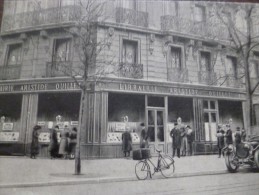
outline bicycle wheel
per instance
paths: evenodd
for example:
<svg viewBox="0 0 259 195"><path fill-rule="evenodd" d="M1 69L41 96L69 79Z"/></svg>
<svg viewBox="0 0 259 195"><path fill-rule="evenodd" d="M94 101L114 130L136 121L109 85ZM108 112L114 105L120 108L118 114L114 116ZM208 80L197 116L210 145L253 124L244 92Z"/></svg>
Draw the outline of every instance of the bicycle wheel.
<svg viewBox="0 0 259 195"><path fill-rule="evenodd" d="M149 164L145 161L139 161L135 166L135 171L136 177L140 180L145 180L147 178L149 173L150 173L150 169Z"/></svg>
<svg viewBox="0 0 259 195"><path fill-rule="evenodd" d="M163 155L160 162L160 169L161 173L164 177L169 178L173 176L175 170L174 161L171 157L167 155Z"/></svg>

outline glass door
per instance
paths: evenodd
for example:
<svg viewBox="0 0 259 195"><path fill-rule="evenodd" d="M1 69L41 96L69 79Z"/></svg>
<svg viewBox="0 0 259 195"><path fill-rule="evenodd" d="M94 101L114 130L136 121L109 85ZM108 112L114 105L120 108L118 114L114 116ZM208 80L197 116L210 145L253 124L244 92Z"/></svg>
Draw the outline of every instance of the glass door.
<svg viewBox="0 0 259 195"><path fill-rule="evenodd" d="M155 147L164 151L164 144L165 136L164 131L165 133L164 117L165 113L164 109L160 109L155 108L151 109L148 109L148 115L147 119L148 129L148 133L149 147L151 148L151 152L155 152Z"/></svg>

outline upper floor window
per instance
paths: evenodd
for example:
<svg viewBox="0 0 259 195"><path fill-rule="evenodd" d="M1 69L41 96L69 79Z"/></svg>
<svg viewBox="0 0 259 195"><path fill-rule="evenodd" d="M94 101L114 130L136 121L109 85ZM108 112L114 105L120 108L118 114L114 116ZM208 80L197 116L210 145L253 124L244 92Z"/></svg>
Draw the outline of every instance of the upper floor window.
<svg viewBox="0 0 259 195"><path fill-rule="evenodd" d="M213 70L212 66L211 65L211 56L210 52L201 51L200 54L200 67L201 65L200 69L203 71L209 71L209 72Z"/></svg>
<svg viewBox="0 0 259 195"><path fill-rule="evenodd" d="M227 56L226 61L226 74L233 76L235 78L237 78L237 60L236 58L231 56Z"/></svg>
<svg viewBox="0 0 259 195"><path fill-rule="evenodd" d="M250 72L250 76L251 78L255 78L259 77L259 54L258 54L254 52L254 58L251 62L251 64L250 62L251 66L249 66Z"/></svg>
<svg viewBox="0 0 259 195"><path fill-rule="evenodd" d="M163 14L166 15L179 16L179 4L178 2L170 1L163 1Z"/></svg>
<svg viewBox="0 0 259 195"><path fill-rule="evenodd" d="M194 9L194 21L197 22L204 22L206 21L206 17L205 8L204 6L200 6L196 5Z"/></svg>
<svg viewBox="0 0 259 195"><path fill-rule="evenodd" d="M126 63L130 63L134 64L138 63L138 43L137 41L123 40L123 49L122 58L122 62Z"/></svg>
<svg viewBox="0 0 259 195"><path fill-rule="evenodd" d="M53 61L70 61L71 45L71 39L69 38L66 38L62 39L56 39L54 42L54 48L53 57Z"/></svg>
<svg viewBox="0 0 259 195"><path fill-rule="evenodd" d="M7 62L6 64L9 65L20 65L22 60L22 44L13 44L8 46Z"/></svg>
<svg viewBox="0 0 259 195"><path fill-rule="evenodd" d="M118 4L120 8L121 7L130 9L137 10L138 9L137 0L119 0Z"/></svg>
<svg viewBox="0 0 259 195"><path fill-rule="evenodd" d="M177 68L181 69L183 68L182 65L182 57L181 57L182 55L181 48L175 47L171 47L169 58L169 68Z"/></svg>

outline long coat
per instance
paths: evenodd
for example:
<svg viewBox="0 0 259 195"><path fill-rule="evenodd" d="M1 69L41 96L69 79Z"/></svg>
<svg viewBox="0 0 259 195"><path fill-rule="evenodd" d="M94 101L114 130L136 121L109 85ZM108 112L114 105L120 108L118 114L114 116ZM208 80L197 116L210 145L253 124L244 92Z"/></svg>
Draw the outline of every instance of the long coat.
<svg viewBox="0 0 259 195"><path fill-rule="evenodd" d="M122 136L122 149L124 152L128 152L132 150L132 141L131 134L127 131L123 133Z"/></svg>
<svg viewBox="0 0 259 195"><path fill-rule="evenodd" d="M181 129L176 127L175 127L171 130L170 135L171 136L173 140L172 144L173 148L175 148L180 149L181 147Z"/></svg>
<svg viewBox="0 0 259 195"><path fill-rule="evenodd" d="M63 131L61 131L60 137L61 137L59 149L59 154L66 155L64 154L68 154L68 137L69 133L65 130Z"/></svg>
<svg viewBox="0 0 259 195"><path fill-rule="evenodd" d="M50 139L49 150L51 154L51 156L53 156L57 155L59 147L58 148L58 144L57 133L55 129L52 129L52 130L50 134Z"/></svg>
<svg viewBox="0 0 259 195"><path fill-rule="evenodd" d="M33 130L32 136L31 149L31 155L35 155L39 154L39 143L38 139L39 135L39 131L36 129L37 130Z"/></svg>
<svg viewBox="0 0 259 195"><path fill-rule="evenodd" d="M147 141L148 137L147 133L144 128L141 132L140 141L140 148L148 148L148 139Z"/></svg>
<svg viewBox="0 0 259 195"><path fill-rule="evenodd" d="M228 129L226 133L226 143L227 145L232 144L233 144L232 131L231 129Z"/></svg>
<svg viewBox="0 0 259 195"><path fill-rule="evenodd" d="M221 130L217 132L217 145L219 149L222 149L224 146L224 132L225 131Z"/></svg>

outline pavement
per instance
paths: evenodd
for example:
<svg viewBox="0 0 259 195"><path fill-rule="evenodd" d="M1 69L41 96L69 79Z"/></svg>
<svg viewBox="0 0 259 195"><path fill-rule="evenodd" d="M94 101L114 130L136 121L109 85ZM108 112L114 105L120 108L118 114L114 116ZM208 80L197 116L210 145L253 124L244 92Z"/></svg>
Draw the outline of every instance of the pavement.
<svg viewBox="0 0 259 195"><path fill-rule="evenodd" d="M81 160L82 175L74 175L75 166L75 162L74 160L37 158L38 159L32 159L25 157L1 156L0 159L0 188L8 188L31 187L57 185L65 185L98 183L130 181L137 181L135 174L135 164L139 161L132 160L131 158L109 159ZM175 162L175 173L174 178L206 175L223 174L227 173L224 158L218 158L217 155L199 155L197 156L189 156L178 158L174 158ZM152 179L162 179L163 177L160 173L156 173ZM151 161L156 162L157 158L152 156Z"/></svg>

